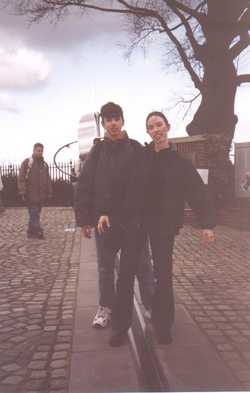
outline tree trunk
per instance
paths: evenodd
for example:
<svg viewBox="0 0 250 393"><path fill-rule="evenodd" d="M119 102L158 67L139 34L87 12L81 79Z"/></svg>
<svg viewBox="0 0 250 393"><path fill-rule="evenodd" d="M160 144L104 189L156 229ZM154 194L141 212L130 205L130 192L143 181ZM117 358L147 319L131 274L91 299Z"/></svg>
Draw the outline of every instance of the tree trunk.
<svg viewBox="0 0 250 393"><path fill-rule="evenodd" d="M220 22L220 8L217 1L215 6L213 1L208 14L210 21L206 29L206 42L201 49L201 59L204 69L201 92L202 99L199 107L192 120L186 128L188 135L207 134L209 159L209 189L214 199L215 203L218 207L223 206L232 198L234 178L233 175L233 167L229 155L237 121L237 117L234 112L234 104L237 87L236 82L236 70L231 56L229 47L232 39L231 33L226 22L225 8L222 7L221 11L224 24ZM223 6L224 1L222 0L221 5Z"/></svg>
<svg viewBox="0 0 250 393"><path fill-rule="evenodd" d="M189 135L205 134L207 137L208 146L209 170L209 189L215 204L218 208L232 204L234 184L234 179L233 166L229 158L229 155L237 121L237 117L234 113L234 104L236 92L236 74L232 60L227 58L223 58L222 53L218 53L214 60L210 61L208 59L203 81L202 98L200 105L192 121L187 127L187 131Z"/></svg>
<svg viewBox="0 0 250 393"><path fill-rule="evenodd" d="M234 104L236 92L236 74L232 60L223 58L222 54L218 54L211 62L208 58L205 70L201 93L202 97L200 105L191 122L187 127L187 131L189 135L206 134L206 135L215 134L221 134L226 135L232 140L234 136L235 127L237 122L237 117L234 113Z"/></svg>

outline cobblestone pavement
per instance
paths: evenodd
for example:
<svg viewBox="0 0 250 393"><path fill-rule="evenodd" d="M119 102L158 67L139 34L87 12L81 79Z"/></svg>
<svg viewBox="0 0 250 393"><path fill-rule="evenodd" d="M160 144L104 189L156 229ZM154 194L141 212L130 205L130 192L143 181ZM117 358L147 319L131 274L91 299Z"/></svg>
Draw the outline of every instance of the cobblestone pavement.
<svg viewBox="0 0 250 393"><path fill-rule="evenodd" d="M77 281L79 268L80 234L73 231L73 213L71 208L44 208L42 215L46 240L32 240L26 238L27 213L25 209L8 209L0 217L0 393L68 393L68 388ZM175 288L178 299L185 306L225 363L240 382L243 390L250 390L250 232L243 232L219 225L216 231L217 240L215 244L208 246L201 246L197 230L187 225L177 238L175 249Z"/></svg>
<svg viewBox="0 0 250 393"><path fill-rule="evenodd" d="M187 226L177 238L175 249L175 290L178 298L185 306L193 318L208 338L211 344L217 351L221 358L226 364L242 386L242 390L250 390L250 232L239 231L223 226L217 226L216 231L217 243L207 246L202 246L196 230L190 226Z"/></svg>
<svg viewBox="0 0 250 393"><path fill-rule="evenodd" d="M79 232L72 232L73 220L72 209L54 208L44 208L42 214L42 219L46 240L26 239L27 214L26 209L19 209L9 209L0 216L0 287L1 291L0 304L0 393L10 393L14 392L23 393L49 392L66 393L68 389L75 297L77 281L79 257L72 260L72 251L74 243L79 241Z"/></svg>

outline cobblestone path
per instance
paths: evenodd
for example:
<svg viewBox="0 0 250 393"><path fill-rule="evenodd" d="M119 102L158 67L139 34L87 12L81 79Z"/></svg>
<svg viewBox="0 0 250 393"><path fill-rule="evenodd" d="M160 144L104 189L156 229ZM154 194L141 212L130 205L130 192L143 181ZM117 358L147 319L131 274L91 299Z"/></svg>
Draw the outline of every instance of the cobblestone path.
<svg viewBox="0 0 250 393"><path fill-rule="evenodd" d="M177 296L209 339L227 365L240 382L243 390L250 390L250 232L239 231L223 226L217 226L216 231L216 243L207 247L201 245L197 231L190 226L186 226L177 239L175 247L175 288Z"/></svg>
<svg viewBox="0 0 250 393"><path fill-rule="evenodd" d="M1 291L0 304L0 393L10 393L14 392L23 393L49 392L66 393L68 389L75 298L79 258L72 258L73 244L79 242L79 234L72 231L73 221L73 214L71 209L55 208L44 208L42 214L42 219L46 240L26 239L27 215L26 209L9 209L0 216L0 287Z"/></svg>
<svg viewBox="0 0 250 393"><path fill-rule="evenodd" d="M26 238L27 213L25 209L9 209L0 218L0 393L68 393L68 388L77 281L79 268L80 236L79 231L72 231L74 219L72 209L68 208L44 208L42 218L46 240L32 240ZM184 305L232 373L240 382L243 390L250 390L250 232L244 232L221 226L216 227L216 243L209 246L201 246L197 230L187 225L176 239L174 272L175 278L175 289L178 300Z"/></svg>

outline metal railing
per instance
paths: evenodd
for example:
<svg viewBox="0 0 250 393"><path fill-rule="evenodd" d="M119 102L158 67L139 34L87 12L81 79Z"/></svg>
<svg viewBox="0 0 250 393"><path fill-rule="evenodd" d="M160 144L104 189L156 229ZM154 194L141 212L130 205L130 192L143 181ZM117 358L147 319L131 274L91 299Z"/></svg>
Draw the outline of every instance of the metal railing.
<svg viewBox="0 0 250 393"><path fill-rule="evenodd" d="M73 194L72 185L70 179L70 175L74 162L71 161L67 162L63 162L57 163L57 166L49 162L49 171L52 181L53 193L53 197L49 203L50 206L69 206L73 204ZM4 164L0 166L1 175L4 187L2 192L4 204L7 206L22 206L23 204L18 193L17 180L19 173L20 165L16 164Z"/></svg>

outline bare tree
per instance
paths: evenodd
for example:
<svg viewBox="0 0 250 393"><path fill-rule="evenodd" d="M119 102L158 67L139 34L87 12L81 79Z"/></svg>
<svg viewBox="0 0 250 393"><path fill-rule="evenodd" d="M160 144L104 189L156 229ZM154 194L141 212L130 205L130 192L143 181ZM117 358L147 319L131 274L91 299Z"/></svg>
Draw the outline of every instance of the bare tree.
<svg viewBox="0 0 250 393"><path fill-rule="evenodd" d="M58 19L65 15L70 7L74 6L83 12L89 9L117 14L124 14L132 24L133 34L132 49L146 40L159 35L166 38L166 45L172 44L175 51L173 62L181 64L189 75L200 96L200 104L192 120L186 129L189 135L203 134L207 136L209 147L209 155L210 183L216 196L224 199L229 192L229 187L232 182L232 169L229 158L229 153L237 122L237 117L234 112L235 97L238 88L241 84L250 82L250 74L237 74L236 60L249 45L250 15L250 0L99 0L11 0L20 13L24 13L30 15L32 21L36 21L47 16L53 16Z"/></svg>

